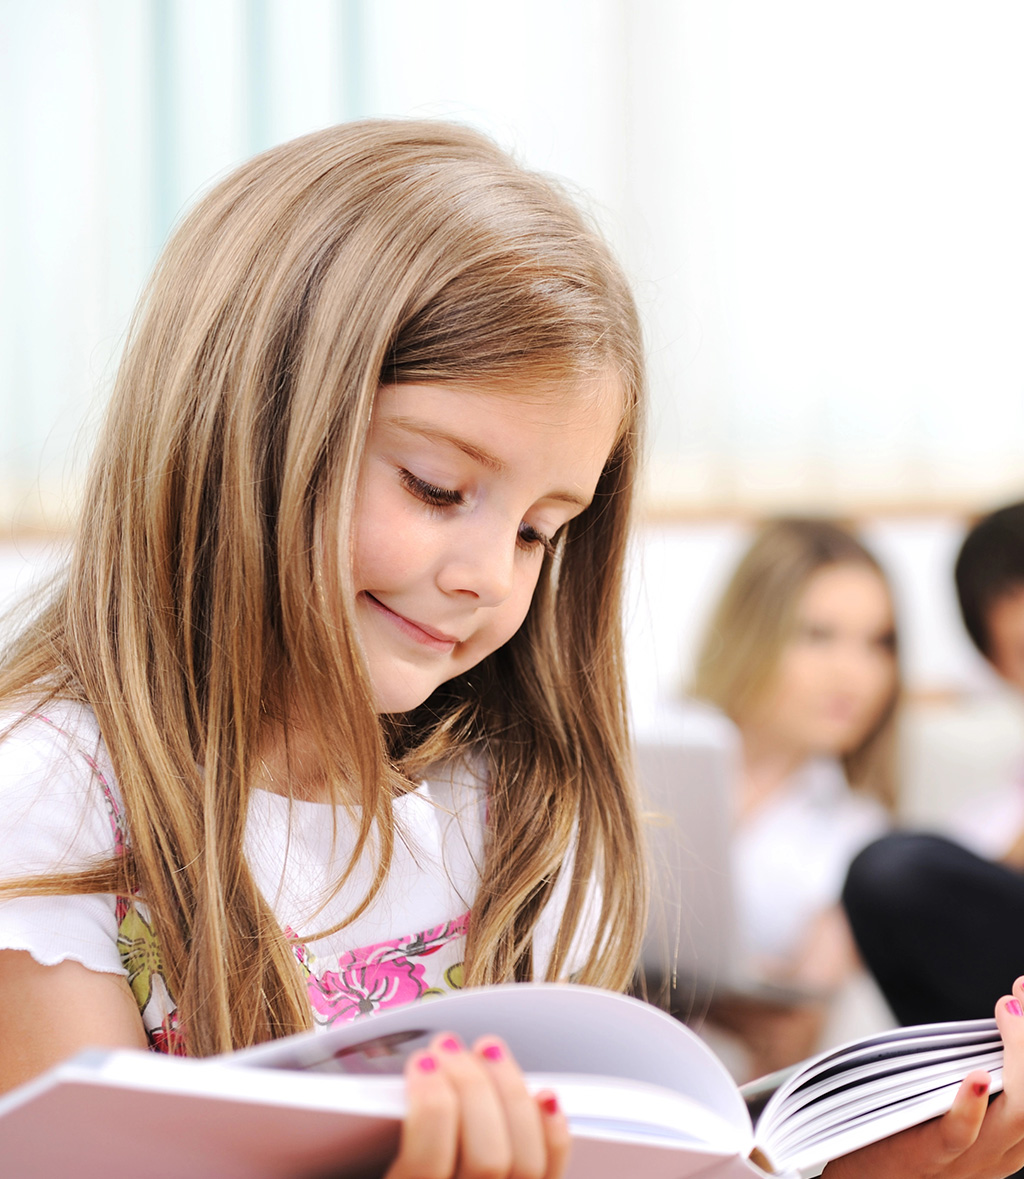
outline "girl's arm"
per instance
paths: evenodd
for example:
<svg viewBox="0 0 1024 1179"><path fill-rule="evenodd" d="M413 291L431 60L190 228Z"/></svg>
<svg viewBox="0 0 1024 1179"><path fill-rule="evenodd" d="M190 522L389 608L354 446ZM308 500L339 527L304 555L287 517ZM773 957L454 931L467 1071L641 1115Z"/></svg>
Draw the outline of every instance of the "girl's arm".
<svg viewBox="0 0 1024 1179"><path fill-rule="evenodd" d="M0 949L0 1092L4 1092L30 1079L87 1046L146 1048L147 1041L137 1004L124 977L93 971L69 959L53 966L40 966L27 951Z"/></svg>
<svg viewBox="0 0 1024 1179"><path fill-rule="evenodd" d="M996 1017L1005 1046L1004 1091L988 1103L989 1077L983 1070L972 1072L962 1084L952 1108L945 1116L865 1148L827 1165L822 1179L1004 1179L1024 1166L1024 1002L1024 977L1015 982L1012 997L1003 997L996 1006Z"/></svg>
<svg viewBox="0 0 1024 1179"><path fill-rule="evenodd" d="M552 1092L528 1093L520 1071L502 1041L490 1036L477 1041L470 1052L451 1033L436 1037L427 1051L413 1055L406 1066L408 1112L403 1126L399 1154L384 1179L465 1179L533 1176L537 1179L558 1179L565 1173L570 1145L568 1126Z"/></svg>

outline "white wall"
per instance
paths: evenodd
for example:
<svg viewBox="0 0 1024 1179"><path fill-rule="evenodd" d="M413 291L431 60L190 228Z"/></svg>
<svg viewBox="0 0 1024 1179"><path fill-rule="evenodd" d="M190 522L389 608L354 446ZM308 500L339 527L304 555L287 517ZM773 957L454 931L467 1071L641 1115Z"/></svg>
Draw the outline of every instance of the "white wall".
<svg viewBox="0 0 1024 1179"><path fill-rule="evenodd" d="M857 5L789 0L521 0L514 6L450 0L0 0L0 520L52 523L79 468L66 460L78 428L105 387L140 284L179 211L226 169L275 142L348 117L374 115L451 117L481 127L537 168L565 177L603 222L635 281L650 348L653 395L651 485L657 499L727 511L940 502L986 507L1023 491L1024 405L1018 328L1024 313L1024 157L1012 147L1024 137L1024 7L1016 0L861 0Z"/></svg>

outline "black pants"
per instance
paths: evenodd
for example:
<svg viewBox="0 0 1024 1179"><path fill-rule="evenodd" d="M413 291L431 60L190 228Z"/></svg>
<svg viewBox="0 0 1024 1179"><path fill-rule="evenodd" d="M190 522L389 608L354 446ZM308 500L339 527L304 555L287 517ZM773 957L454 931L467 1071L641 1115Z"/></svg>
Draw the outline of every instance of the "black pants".
<svg viewBox="0 0 1024 1179"><path fill-rule="evenodd" d="M997 998L1008 993L1014 980L1024 973L1024 874L983 859L951 841L932 835L898 833L885 837L865 848L852 863L842 898L861 952L900 1024L908 1024L991 1016Z"/></svg>

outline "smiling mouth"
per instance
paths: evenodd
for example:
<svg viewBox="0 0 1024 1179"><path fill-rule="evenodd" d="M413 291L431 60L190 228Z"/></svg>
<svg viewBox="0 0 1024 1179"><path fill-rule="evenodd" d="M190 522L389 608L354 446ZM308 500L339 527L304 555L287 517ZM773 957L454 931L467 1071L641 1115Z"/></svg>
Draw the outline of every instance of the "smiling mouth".
<svg viewBox="0 0 1024 1179"><path fill-rule="evenodd" d="M438 651L449 652L460 642L458 638L437 630L424 624L418 623L392 610L367 591L361 591L361 595L371 607L390 622L405 635L420 645Z"/></svg>

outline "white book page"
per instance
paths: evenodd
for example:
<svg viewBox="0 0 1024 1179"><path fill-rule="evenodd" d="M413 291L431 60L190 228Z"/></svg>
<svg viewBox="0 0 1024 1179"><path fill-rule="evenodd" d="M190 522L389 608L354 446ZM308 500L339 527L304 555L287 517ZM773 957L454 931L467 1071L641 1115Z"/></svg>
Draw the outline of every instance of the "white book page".
<svg viewBox="0 0 1024 1179"><path fill-rule="evenodd" d="M959 1080L918 1097L907 1097L899 1104L869 1116L865 1116L850 1124L819 1133L805 1144L783 1152L786 1165L801 1171L813 1171L827 1161L945 1113L950 1107L959 1085ZM993 1093L1002 1089L1002 1068L995 1068L990 1071ZM773 1161L779 1160L774 1145L768 1142L762 1146L766 1156Z"/></svg>
<svg viewBox="0 0 1024 1179"><path fill-rule="evenodd" d="M814 1133L849 1124L866 1114L872 1114L950 1085L958 1085L968 1068L947 1061L886 1078L885 1084L857 1087L839 1092L833 1092L812 1105L806 1106L779 1121L765 1139L782 1150ZM1001 1051L972 1057L970 1067L1001 1071L1002 1055Z"/></svg>
<svg viewBox="0 0 1024 1179"><path fill-rule="evenodd" d="M674 1091L640 1082L578 1075L527 1073L527 1083L534 1092L546 1087L554 1089L576 1135L675 1144L697 1153L727 1157L741 1153L747 1145L746 1136L737 1133L736 1128L707 1109L705 1105Z"/></svg>
<svg viewBox="0 0 1024 1179"><path fill-rule="evenodd" d="M881 1069L878 1064L855 1067L839 1075L786 1092L779 1101L772 1103L758 1121L758 1137L766 1138L775 1134L782 1125L792 1125L799 1121L802 1111L814 1116L825 1110L841 1107L845 1101L876 1094L878 1103L883 1103L886 1093L902 1091L927 1082L930 1077L941 1075L963 1076L974 1067L987 1067L1001 1063L1002 1047L981 1047L972 1045L948 1051L943 1050L919 1053L901 1065L895 1063Z"/></svg>
<svg viewBox="0 0 1024 1179"><path fill-rule="evenodd" d="M366 1073L396 1072L409 1051L423 1047L437 1031L453 1031L469 1044L481 1035L496 1034L505 1039L524 1072L553 1072L616 1077L663 1086L693 1099L715 1116L731 1125L748 1154L753 1134L745 1104L727 1070L704 1043L685 1026L645 1002L594 988L555 984L517 984L474 989L371 1015L346 1025L246 1050L226 1058L236 1064L276 1068L357 1070Z"/></svg>
<svg viewBox="0 0 1024 1179"><path fill-rule="evenodd" d="M758 1139L767 1141L776 1131L776 1127L792 1109L833 1089L840 1089L853 1081L859 1081L897 1069L910 1070L918 1063L926 1064L944 1055L951 1059L977 1051L979 1056L1002 1047L994 1019L932 1025L924 1027L895 1029L865 1041L851 1041L810 1060L791 1074L768 1101L758 1119Z"/></svg>
<svg viewBox="0 0 1024 1179"><path fill-rule="evenodd" d="M989 1069L994 1091L1001 1088L1002 1045L994 1019L894 1029L867 1040L848 1042L811 1060L791 1074L768 1101L757 1121L757 1144L776 1165L781 1158L801 1172L948 1110L960 1080L973 1066Z"/></svg>

